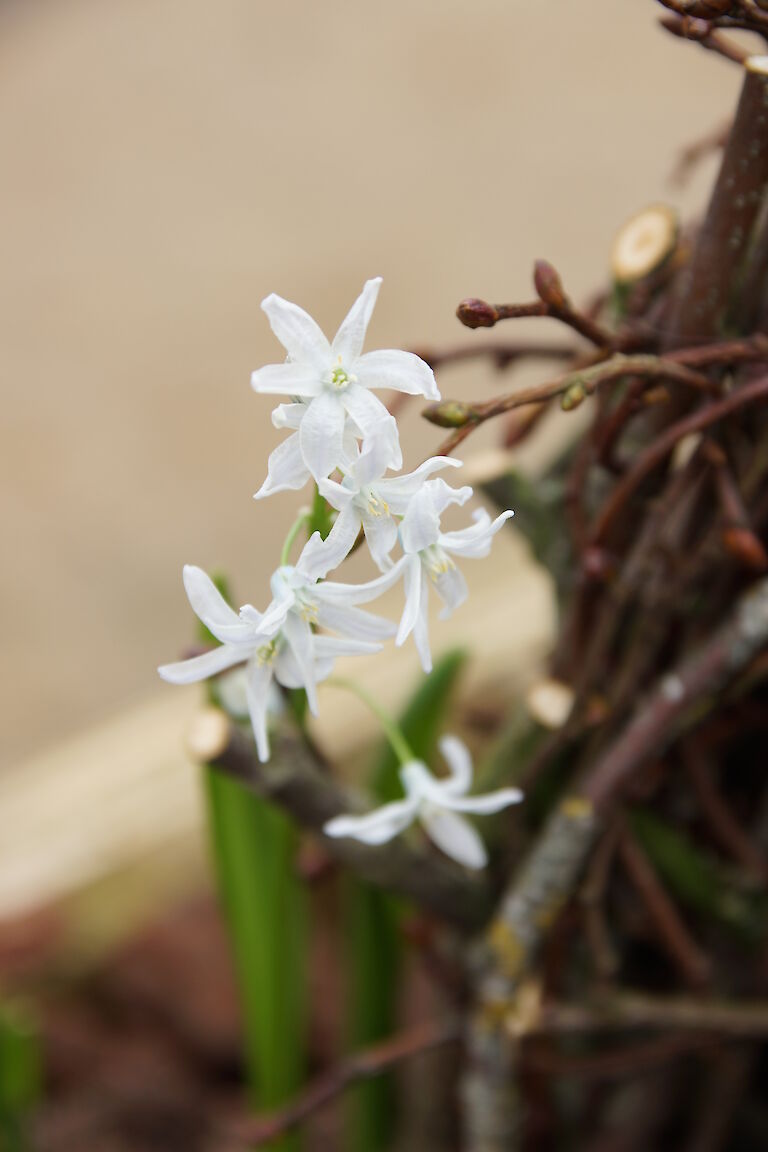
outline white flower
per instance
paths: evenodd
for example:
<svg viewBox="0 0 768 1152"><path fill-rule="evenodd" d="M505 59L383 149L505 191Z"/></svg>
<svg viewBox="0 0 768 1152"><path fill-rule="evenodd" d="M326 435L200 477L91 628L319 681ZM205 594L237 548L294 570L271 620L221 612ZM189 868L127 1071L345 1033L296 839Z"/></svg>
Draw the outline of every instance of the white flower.
<svg viewBox="0 0 768 1152"><path fill-rule="evenodd" d="M490 814L522 800L523 794L516 788L507 788L482 796L468 796L472 775L471 757L465 745L455 737L447 736L440 741L440 749L450 769L450 775L442 780L434 777L423 762L416 760L406 762L399 771L406 798L385 805L364 816L338 816L324 825L325 834L332 837L352 837L368 844L376 845L384 843L395 837L416 819L420 821L427 835L445 854L469 868L480 869L487 863L487 854L482 840L472 824L458 813Z"/></svg>
<svg viewBox="0 0 768 1152"><path fill-rule="evenodd" d="M317 713L316 685L331 673L336 656L380 651L382 639L395 632L390 622L353 606L373 599L397 577L397 570L364 585L316 584L310 563L302 564L304 553L295 567L283 566L272 576L273 601L263 614L248 604L237 613L228 605L204 571L188 564L184 569L184 583L192 609L220 642L220 646L195 658L159 667L159 675L169 683L184 684L201 680L245 662L247 677L246 696L259 757L264 762L269 756L266 719L273 677L286 688L305 688L310 711ZM317 635L312 629L315 624L340 634L336 636Z"/></svg>
<svg viewBox="0 0 768 1152"><path fill-rule="evenodd" d="M253 373L252 386L258 393L287 395L301 402L302 412L291 413L298 420L298 440L284 451L285 460L269 462L273 478L272 492L279 486L296 486L297 452L316 481L329 476L343 457L345 427L351 421L356 434L367 440L383 439L388 444L391 467L399 468L402 462L396 423L380 400L371 393L372 388L392 389L436 400L440 398L431 368L415 354L388 349L362 354L364 340L382 278L368 280L343 322L331 344L314 321L303 309L271 293L262 303L273 331L288 352L286 363L269 365ZM293 483L281 479L280 463Z"/></svg>
<svg viewBox="0 0 768 1152"><path fill-rule="evenodd" d="M466 599L468 592L466 582L450 554L468 558L480 558L488 555L493 537L513 512L505 511L492 522L485 509L474 511L474 525L457 531L443 532L440 528L440 515L450 503L464 504L472 493L471 488L452 489L441 480L427 481L413 498L400 526L400 538L404 553L406 602L395 642L400 647L412 631L424 671L431 672L432 664L428 632L428 609L429 585L433 585L444 606L439 617L444 620Z"/></svg>
<svg viewBox="0 0 768 1152"><path fill-rule="evenodd" d="M340 467L344 474L341 484L328 478L320 480L318 486L320 493L339 514L330 533L322 547L327 571L336 568L350 552L362 526L373 560L382 571L390 567L389 554L397 541L398 519L404 516L411 501L432 473L446 467L460 467L462 462L449 457L435 457L427 460L412 473L384 478L388 466L386 446L376 440L365 443L361 451L356 450Z"/></svg>

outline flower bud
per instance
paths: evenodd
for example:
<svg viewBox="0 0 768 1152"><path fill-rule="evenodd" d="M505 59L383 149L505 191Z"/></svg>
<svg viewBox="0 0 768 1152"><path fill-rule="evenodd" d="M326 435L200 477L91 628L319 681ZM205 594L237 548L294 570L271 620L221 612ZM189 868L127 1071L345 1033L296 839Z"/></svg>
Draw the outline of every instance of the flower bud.
<svg viewBox="0 0 768 1152"><path fill-rule="evenodd" d="M562 312L570 309L570 302L564 290L560 276L554 267L548 262L544 260L537 260L534 266L534 285L540 299L556 312Z"/></svg>
<svg viewBox="0 0 768 1152"><path fill-rule="evenodd" d="M765 572L768 568L768 555L760 540L752 531L745 527L731 526L723 531L723 543L730 555L746 568L758 572Z"/></svg>
<svg viewBox="0 0 768 1152"><path fill-rule="evenodd" d="M459 428L465 426L473 417L473 412L470 405L457 401L443 401L426 407L422 412L422 416L430 422L441 427L450 428Z"/></svg>
<svg viewBox="0 0 768 1152"><path fill-rule="evenodd" d="M571 411L581 405L588 394L582 382L578 380L571 384L568 388L562 395L560 403L561 409L566 412Z"/></svg>
<svg viewBox="0 0 768 1152"><path fill-rule="evenodd" d="M474 298L469 298L460 302L456 311L456 315L465 326L473 328L494 326L499 317L496 308L491 304L483 300Z"/></svg>

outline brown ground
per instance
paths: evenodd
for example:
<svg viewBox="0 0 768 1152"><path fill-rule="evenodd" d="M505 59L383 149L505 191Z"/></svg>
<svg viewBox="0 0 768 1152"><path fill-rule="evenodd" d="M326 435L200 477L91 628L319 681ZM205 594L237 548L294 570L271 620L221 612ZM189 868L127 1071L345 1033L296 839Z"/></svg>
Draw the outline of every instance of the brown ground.
<svg viewBox="0 0 768 1152"><path fill-rule="evenodd" d="M12 761L156 689L154 666L176 652L191 628L179 576L183 561L227 566L250 597L260 600L293 503L286 497L256 508L249 499L264 475L266 451L277 439L268 422L269 403L248 390L250 369L280 354L257 304L272 289L303 302L330 329L370 274L386 279L371 335L374 345L434 343L461 337L452 310L465 294L524 298L534 257L555 260L576 294L602 280L610 236L626 214L669 191L665 181L679 144L717 124L733 101L738 75L726 64L658 32L652 0L418 2L267 4L249 0L157 0L151 5L128 0L7 0L0 8L0 126L4 163L0 225L0 342L3 370L0 472L2 478L4 703L0 759ZM488 377L464 370L442 375L443 390L467 395L490 386ZM414 429L405 441L412 462L438 443L436 430ZM705 170L684 199L697 203L708 180Z"/></svg>

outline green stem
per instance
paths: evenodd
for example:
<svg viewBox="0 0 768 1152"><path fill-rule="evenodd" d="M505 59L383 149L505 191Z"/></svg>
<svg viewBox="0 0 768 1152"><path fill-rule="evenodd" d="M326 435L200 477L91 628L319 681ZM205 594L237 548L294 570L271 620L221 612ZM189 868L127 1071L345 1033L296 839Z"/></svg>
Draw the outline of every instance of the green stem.
<svg viewBox="0 0 768 1152"><path fill-rule="evenodd" d="M286 566L289 562L291 550L295 541L305 524L309 521L310 515L305 508L300 514L290 529L286 538L281 552L280 561L280 566Z"/></svg>
<svg viewBox="0 0 768 1152"><path fill-rule="evenodd" d="M401 766L416 758L397 723L360 684L347 678L331 677L325 681L326 684L348 690L362 700L378 719L387 738Z"/></svg>

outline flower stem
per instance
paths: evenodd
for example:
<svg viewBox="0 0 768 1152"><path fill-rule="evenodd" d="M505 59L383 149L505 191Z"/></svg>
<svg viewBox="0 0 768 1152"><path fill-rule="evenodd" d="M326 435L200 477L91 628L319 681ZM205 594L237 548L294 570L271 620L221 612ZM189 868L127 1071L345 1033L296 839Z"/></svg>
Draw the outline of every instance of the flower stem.
<svg viewBox="0 0 768 1152"><path fill-rule="evenodd" d="M404 764L416 758L397 723L378 703L369 692L358 683L349 679L340 677L331 677L325 681L326 684L345 689L358 696L376 716L400 764Z"/></svg>
<svg viewBox="0 0 768 1152"><path fill-rule="evenodd" d="M284 566L288 564L292 547L296 539L303 527L308 521L310 516L309 511L305 508L301 512L289 531L282 548L280 559L280 565Z"/></svg>

